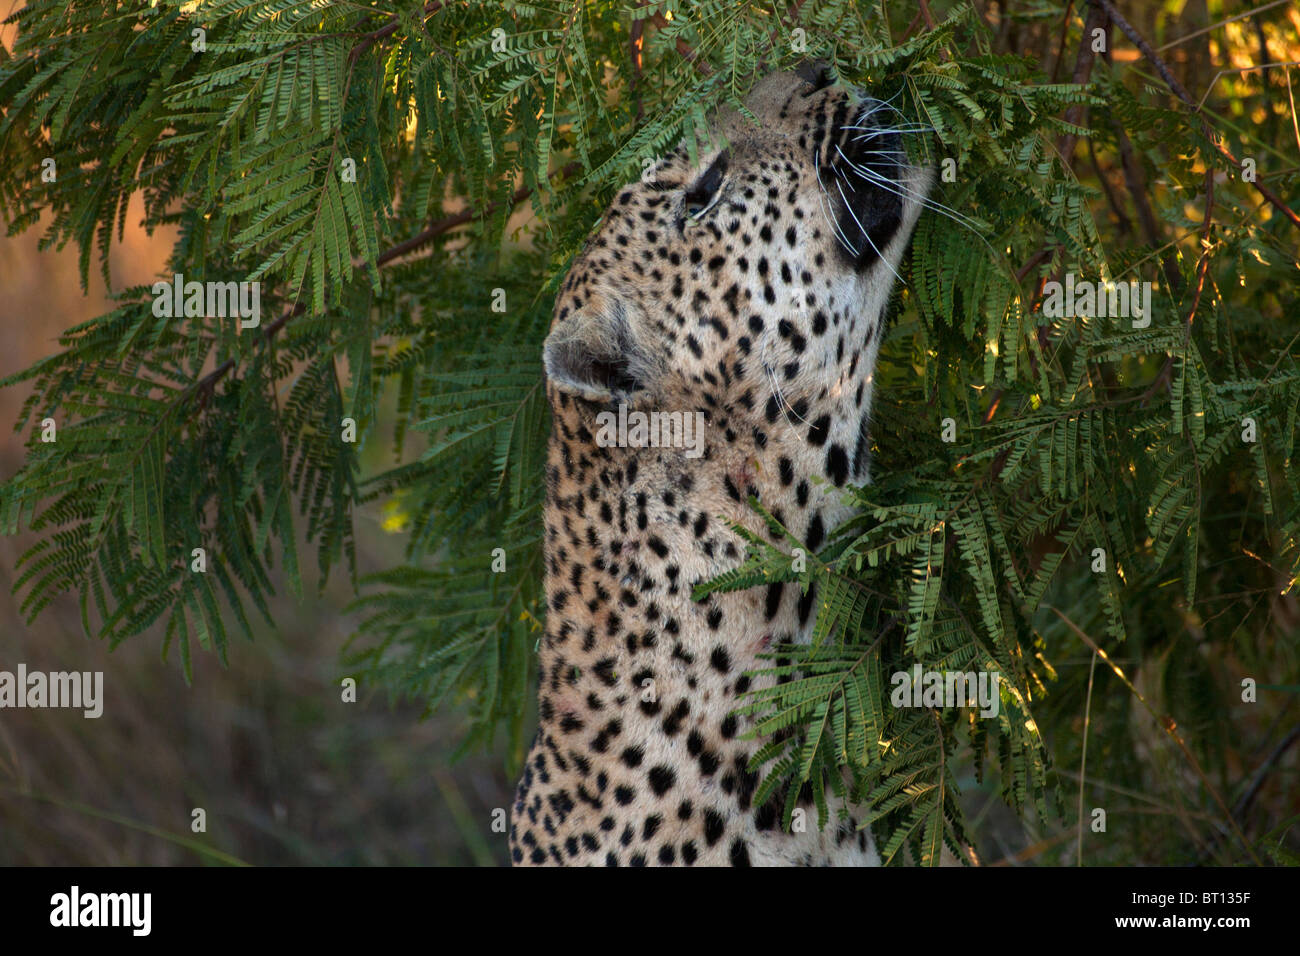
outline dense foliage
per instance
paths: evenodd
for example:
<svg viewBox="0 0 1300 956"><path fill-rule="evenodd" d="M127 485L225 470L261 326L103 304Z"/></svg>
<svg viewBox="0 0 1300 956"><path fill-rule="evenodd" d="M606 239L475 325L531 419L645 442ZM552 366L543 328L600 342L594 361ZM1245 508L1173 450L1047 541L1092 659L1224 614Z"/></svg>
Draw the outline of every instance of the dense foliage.
<svg viewBox="0 0 1300 956"><path fill-rule="evenodd" d="M196 645L227 658L230 633L250 637L277 580L301 593L305 542L323 580L337 568L359 587L350 671L411 697L467 709L474 744L504 728L511 757L521 754L540 619L542 463L548 418L538 355L556 285L613 191L769 70L817 56L905 116L908 148L942 174L902 275L878 369L872 484L855 492L863 511L797 572L787 550L755 538L744 568L708 586L734 589L790 579L822 584L815 643L782 651L791 680L747 701L766 731L797 726L758 756L781 758L765 789L791 777L823 780L870 803L888 856L908 844L921 860L979 836L968 795L984 789L1019 810L1031 835L1081 821L1084 859L1096 862L1289 859L1296 768L1287 713L1296 692L1300 510L1295 456L1300 397L1296 214L1288 209L1300 135L1282 71L1215 73L1300 56L1296 17L1286 4L1194 34L1243 11L1212 1L1201 25L1130 10L1122 25L1108 3L871 4L840 0L800 3L337 3L35 2L14 14L18 40L0 65L0 206L12 233L43 224L47 244L77 243L85 277L125 228L128 199L143 195L146 226L181 227L162 280L261 282L261 324L213 316L159 317L150 287L121 288L115 310L64 333L59 352L4 384L28 383L29 459L0 492L0 527L40 532L18 580L32 619L59 593L79 593L86 632L116 643L153 629L188 674ZM996 670L1003 678L999 717L981 721L970 708L892 709L889 675L919 663L929 670ZM1143 321L1045 311L1045 282L1151 282L1151 313ZM358 581L354 521L365 502L382 503L408 545L405 563ZM1107 837L1091 831L1094 807L1112 808ZM1242 679L1258 682L1258 702L1243 702Z"/></svg>

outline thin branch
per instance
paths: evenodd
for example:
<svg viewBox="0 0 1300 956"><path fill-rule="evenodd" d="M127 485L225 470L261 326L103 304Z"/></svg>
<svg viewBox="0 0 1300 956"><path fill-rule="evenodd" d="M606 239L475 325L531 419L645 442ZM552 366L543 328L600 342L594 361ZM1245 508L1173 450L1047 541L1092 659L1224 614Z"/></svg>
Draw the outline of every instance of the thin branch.
<svg viewBox="0 0 1300 956"><path fill-rule="evenodd" d="M1192 305L1185 320L1184 343L1185 348L1190 336L1191 328L1199 307L1207 273L1210 256L1209 249L1215 199L1213 170L1207 168L1205 178L1205 206L1201 234L1202 255L1198 263L1196 284Z"/></svg>
<svg viewBox="0 0 1300 956"><path fill-rule="evenodd" d="M1092 0L1104 8L1111 19L1130 39L1157 72L1177 98L1183 102L1200 119L1204 134L1219 154L1239 171L1243 164L1220 142L1220 138L1205 118L1201 105L1196 102L1172 73L1168 66L1137 31L1116 9L1111 0ZM1251 184L1268 202L1296 226L1300 228L1300 215L1293 210L1275 193L1257 178Z"/></svg>
<svg viewBox="0 0 1300 956"><path fill-rule="evenodd" d="M1225 19L1175 39L1157 48L1157 53L1181 44L1191 39L1212 31L1226 24L1242 19L1255 16L1272 8L1283 4L1292 2L1292 0L1272 0L1272 2L1245 12Z"/></svg>
<svg viewBox="0 0 1300 956"><path fill-rule="evenodd" d="M1256 771L1249 786L1234 806L1233 813L1238 819L1242 818L1257 795L1267 775L1280 759L1300 738L1300 724L1290 731L1286 737L1280 742Z"/></svg>
<svg viewBox="0 0 1300 956"><path fill-rule="evenodd" d="M1077 53L1071 81L1074 85L1085 86L1089 83L1095 58L1091 53L1087 41L1092 29L1102 27L1105 23L1105 15L1094 5L1090 3ZM1053 242L1035 252L1016 273L1017 282L1021 283L1039 264L1051 258L1060 247ZM1057 142L1056 147L1062 163L1068 169L1072 169L1071 159L1078 137L1071 133L1065 133ZM1084 118L1086 106L1074 103L1067 110L1063 119L1072 125L1080 125ZM1039 338L1040 344L1046 350L1045 337L1040 329ZM1068 23L1069 9L1066 15Z"/></svg>
<svg viewBox="0 0 1300 956"><path fill-rule="evenodd" d="M1085 707L1081 762L1079 776L1078 815L1077 859L1076 866L1082 866L1083 841L1083 816L1084 790L1086 778L1086 766L1089 732L1091 721L1091 704L1093 692L1097 654L1094 650L1091 662Z"/></svg>
<svg viewBox="0 0 1300 956"><path fill-rule="evenodd" d="M1101 167L1096 155L1093 139L1089 137L1086 142L1089 159L1108 204L1116 218L1120 237L1126 237L1132 233L1132 224L1123 209L1119 199L1110 183L1108 176Z"/></svg>
<svg viewBox="0 0 1300 956"><path fill-rule="evenodd" d="M1209 248L1214 206L1214 169L1207 165L1205 178L1206 204L1200 236L1202 251L1197 267L1196 282L1192 304L1184 323L1183 351L1185 356L1190 339L1191 329L1200 304L1207 274L1210 256ZM1172 379L1173 353L1166 355L1160 371L1147 390L1142 394L1142 406Z"/></svg>
<svg viewBox="0 0 1300 956"><path fill-rule="evenodd" d="M919 0L920 11L927 25L928 29L932 31L936 29L936 22L929 7L927 0ZM949 52L945 47L939 50L941 60L946 60L950 59Z"/></svg>
<svg viewBox="0 0 1300 956"><path fill-rule="evenodd" d="M1235 818L1177 729L1177 724L1171 716L1158 714L1145 698L1099 645L1058 608L1049 608L1082 640L1100 657L1154 719L1164 732L1179 748L1206 790L1218 805L1231 828L1239 839L1250 858L1257 866L1262 864L1253 847L1239 827Z"/></svg>
<svg viewBox="0 0 1300 956"><path fill-rule="evenodd" d="M1105 11L1094 2L1089 4L1079 45L1071 81L1074 86L1087 86L1091 78L1091 73L1096 60L1089 44L1089 39L1095 29L1104 29L1108 26ZM1072 132L1063 133L1057 144L1057 149L1064 164L1068 167L1079 136ZM1064 118L1066 122L1074 126L1081 126L1085 119L1088 111L1087 104L1073 104L1067 110Z"/></svg>
<svg viewBox="0 0 1300 956"><path fill-rule="evenodd" d="M363 37L360 42L353 47L349 53L349 61L356 61L378 42L394 34L400 25L400 18L395 14L385 25ZM424 5L424 15L429 16L444 8L444 3L434 0Z"/></svg>
<svg viewBox="0 0 1300 956"><path fill-rule="evenodd" d="M919 0L919 4L920 10L928 28L933 31L936 27L936 23L929 7L927 0Z"/></svg>
<svg viewBox="0 0 1300 956"><path fill-rule="evenodd" d="M903 32L902 36L904 40L911 38L915 29L919 26L923 15L918 11Z"/></svg>
<svg viewBox="0 0 1300 956"><path fill-rule="evenodd" d="M629 33L629 55L631 66L631 76L629 82L629 92L636 106L636 120L640 123L644 114L644 106L641 95L640 82L642 75L643 60L642 56L644 40L644 31L645 19L639 16L633 20ZM637 6L644 6L647 0L640 0Z"/></svg>
<svg viewBox="0 0 1300 956"><path fill-rule="evenodd" d="M501 202L492 202L481 210L467 209L438 220L417 234L388 248L375 259L376 267L382 267L416 250L448 232L477 218L485 218L500 208ZM216 384L236 367L237 359L230 357L193 385L201 407L206 404ZM294 318L306 312L306 302L299 302L262 329L263 340L268 343ZM531 188L524 187L515 191L506 204L512 209L531 195ZM576 161L551 174L551 178L569 178L582 168ZM362 260L354 263L354 267L359 268L366 263Z"/></svg>
<svg viewBox="0 0 1300 956"><path fill-rule="evenodd" d="M1139 225L1147 244L1153 247L1162 247L1164 236L1151 204L1145 171L1132 147L1131 142L1120 123L1112 120L1120 159L1120 167L1135 208ZM1171 248L1160 256L1162 267L1169 289L1180 292L1184 284L1174 253Z"/></svg>
<svg viewBox="0 0 1300 956"><path fill-rule="evenodd" d="M1300 66L1300 60L1277 61L1271 62L1266 60L1260 64L1238 68L1230 68L1219 70L1211 80L1205 92L1196 105L1198 111L1203 109L1205 102L1221 78L1228 75L1236 75L1261 71L1266 71L1273 68L1282 67ZM1267 80L1265 76L1263 83L1267 93Z"/></svg>
<svg viewBox="0 0 1300 956"><path fill-rule="evenodd" d="M1074 0L1069 0L1062 20L1060 34L1055 57L1053 61L1050 77L1050 83L1056 84L1059 73L1059 69L1065 54L1065 46L1068 35L1068 28L1070 23Z"/></svg>
<svg viewBox="0 0 1300 956"><path fill-rule="evenodd" d="M701 58L699 52L679 36L675 41L675 48L679 54L695 67L696 71L705 76L711 75L714 71L708 62ZM656 27L662 30L669 27L671 23L663 14L657 12L651 16L650 21L654 23Z"/></svg>
<svg viewBox="0 0 1300 956"><path fill-rule="evenodd" d="M1004 867L1017 866L1070 839L1074 835L1069 831L1064 831L1053 836L1039 841L1014 854L988 864L993 867Z"/></svg>
<svg viewBox="0 0 1300 956"><path fill-rule="evenodd" d="M1233 806L1233 816L1241 822L1252 804L1269 773L1286 752L1300 739L1300 726L1295 726L1287 735L1272 751L1252 776L1250 784ZM1201 860L1206 859L1215 848L1219 836L1216 832L1211 838L1207 846L1203 848L1200 854Z"/></svg>
<svg viewBox="0 0 1300 956"><path fill-rule="evenodd" d="M1057 247L1053 246L1049 246L1040 249L1029 258L1016 273L1017 282L1022 282L1034 268L1049 258Z"/></svg>
<svg viewBox="0 0 1300 956"><path fill-rule="evenodd" d="M1296 107L1288 69L1284 73L1286 81L1291 117L1298 150L1300 150L1300 123L1297 119Z"/></svg>

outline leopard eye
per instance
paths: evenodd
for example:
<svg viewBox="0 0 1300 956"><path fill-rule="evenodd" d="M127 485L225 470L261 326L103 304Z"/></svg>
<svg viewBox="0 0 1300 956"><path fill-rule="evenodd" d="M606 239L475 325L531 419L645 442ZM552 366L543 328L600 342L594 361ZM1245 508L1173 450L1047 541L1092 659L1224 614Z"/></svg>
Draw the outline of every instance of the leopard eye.
<svg viewBox="0 0 1300 956"><path fill-rule="evenodd" d="M683 211L689 219L698 219L713 205L724 181L728 165L727 151L723 150L703 175L684 192Z"/></svg>
<svg viewBox="0 0 1300 956"><path fill-rule="evenodd" d="M691 219L698 219L710 208L716 198L723 180L720 176L715 183L701 183L691 187L684 195L684 214Z"/></svg>
<svg viewBox="0 0 1300 956"><path fill-rule="evenodd" d="M697 219L705 213L709 208L711 197L693 197L687 199L685 210L687 217L693 219Z"/></svg>

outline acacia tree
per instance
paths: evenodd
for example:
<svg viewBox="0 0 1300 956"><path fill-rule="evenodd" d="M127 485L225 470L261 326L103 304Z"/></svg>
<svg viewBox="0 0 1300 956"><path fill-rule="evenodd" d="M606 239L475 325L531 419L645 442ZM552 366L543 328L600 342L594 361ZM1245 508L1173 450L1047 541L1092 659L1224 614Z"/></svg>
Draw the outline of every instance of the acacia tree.
<svg viewBox="0 0 1300 956"><path fill-rule="evenodd" d="M899 5L811 2L314 3L32 2L11 16L18 40L0 64L0 205L12 235L45 221L46 246L78 245L84 285L95 260L111 287L108 253L138 192L146 227L180 226L159 287L118 288L114 310L64 333L57 353L2 383L32 388L18 427L30 433L26 465L0 488L0 526L40 534L20 563L23 607L33 620L59 594L78 594L86 633L116 643L151 631L189 676L195 646L228 659L231 632L251 639L277 581L302 596L303 543L315 554L320 585L337 568L358 588L349 672L434 706L464 707L474 745L504 729L508 757L521 756L540 618L542 461L548 421L539 356L557 283L614 190L769 71L815 56L894 106L912 158L935 165L939 181L902 273L877 374L872 486L853 490L862 512L803 563L782 543L753 538L744 566L699 590L816 582L820 593L813 644L777 650L770 665L791 678L744 701L773 741L753 759L779 758L755 799L788 782L817 781L870 804L886 856L936 862L941 842L966 843L970 792L998 795L1031 822L1077 823L1079 856L1096 808L1112 807L1111 839L1087 842L1090 861L1291 860L1296 737L1286 710L1296 689L1300 512L1294 457L1300 398L1296 310L1295 114L1288 71L1262 64L1298 59L1300 20L1288 6L1195 5L1206 19L1162 20L1110 0ZM889 675L913 668L1000 672L1002 704L994 721L963 707L891 708ZM357 508L382 501L403 526L406 561L361 578L353 548ZM158 307L186 282L258 283L260 314L236 316L202 303ZM1165 825L1126 813L1115 787L1173 807Z"/></svg>

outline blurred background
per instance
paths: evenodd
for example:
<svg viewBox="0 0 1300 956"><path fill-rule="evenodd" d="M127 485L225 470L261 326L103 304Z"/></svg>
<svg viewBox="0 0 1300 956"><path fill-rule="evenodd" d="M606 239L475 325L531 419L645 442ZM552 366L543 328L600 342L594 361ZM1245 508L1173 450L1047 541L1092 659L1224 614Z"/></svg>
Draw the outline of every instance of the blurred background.
<svg viewBox="0 0 1300 956"><path fill-rule="evenodd" d="M103 671L103 717L86 720L78 710L0 710L0 865L203 864L207 863L493 865L506 862L505 836L490 829L493 809L507 809L513 789L500 756L471 755L453 764L450 758L460 736L454 714L421 719L421 708L359 690L356 703L342 702L340 649L354 622L340 613L353 594L341 575L315 600L309 575L301 605L284 588L272 610L280 629L255 625L257 642L237 648L225 670L211 653L194 656L194 685L187 688L176 660L160 662L157 636L130 641L115 649L83 636L75 595L46 610L31 628L24 623L12 592L15 560L35 537L0 538L0 669ZM15 373L56 350L58 334L111 308L101 277L92 271L89 294L80 292L76 248L38 252L39 226L16 238L0 238L0 378ZM129 228L111 256L113 287L153 281L163 270L175 235ZM379 509L358 515L358 570L375 570L400 561L400 540L384 530ZM0 481L12 476L22 462L24 435L12 431L28 389L0 389ZM206 810L207 833L190 832L193 809ZM127 222L140 222L142 210L134 208Z"/></svg>

